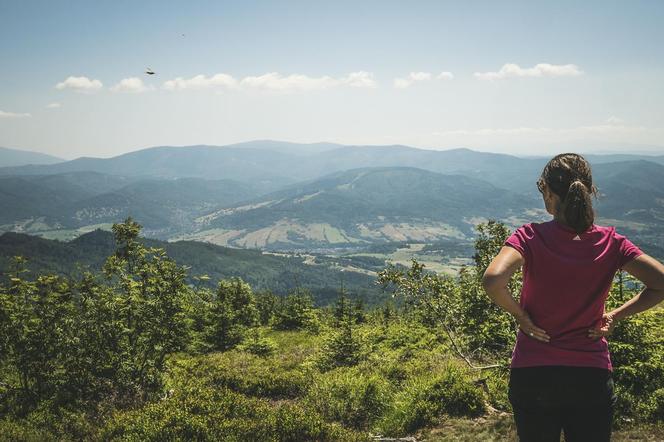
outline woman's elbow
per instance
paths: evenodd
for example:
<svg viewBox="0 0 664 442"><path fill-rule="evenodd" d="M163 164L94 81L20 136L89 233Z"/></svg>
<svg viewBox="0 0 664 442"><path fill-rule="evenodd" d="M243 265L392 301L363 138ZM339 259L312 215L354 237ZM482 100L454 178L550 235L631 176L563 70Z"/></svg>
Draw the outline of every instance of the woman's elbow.
<svg viewBox="0 0 664 442"><path fill-rule="evenodd" d="M482 279L482 285L487 294L491 297L493 297L492 295L495 291L507 286L507 281L503 274L491 272L488 270L483 273Z"/></svg>

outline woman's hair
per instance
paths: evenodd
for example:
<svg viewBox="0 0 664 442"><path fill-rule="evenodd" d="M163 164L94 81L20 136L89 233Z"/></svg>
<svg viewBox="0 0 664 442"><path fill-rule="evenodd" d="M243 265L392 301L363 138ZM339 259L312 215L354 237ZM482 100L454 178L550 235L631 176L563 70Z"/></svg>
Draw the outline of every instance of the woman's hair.
<svg viewBox="0 0 664 442"><path fill-rule="evenodd" d="M559 197L561 202L558 210L562 211L565 222L579 234L585 231L594 223L594 214L591 197L597 195L597 189L593 184L590 166L583 156L572 153L564 153L556 156L547 163L542 172L539 183L545 183L551 191Z"/></svg>

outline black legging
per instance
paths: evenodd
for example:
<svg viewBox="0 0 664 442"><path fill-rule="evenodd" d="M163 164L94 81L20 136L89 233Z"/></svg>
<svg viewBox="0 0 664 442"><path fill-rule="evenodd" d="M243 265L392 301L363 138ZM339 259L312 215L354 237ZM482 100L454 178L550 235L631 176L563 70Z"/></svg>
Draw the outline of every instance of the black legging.
<svg viewBox="0 0 664 442"><path fill-rule="evenodd" d="M611 426L616 398L614 392L612 375L609 370L589 367L553 366L517 368L511 369L509 385L509 399L512 405L520 442L536 442L560 441L561 430L564 431L566 442L582 441L587 442L609 441L611 436Z"/></svg>

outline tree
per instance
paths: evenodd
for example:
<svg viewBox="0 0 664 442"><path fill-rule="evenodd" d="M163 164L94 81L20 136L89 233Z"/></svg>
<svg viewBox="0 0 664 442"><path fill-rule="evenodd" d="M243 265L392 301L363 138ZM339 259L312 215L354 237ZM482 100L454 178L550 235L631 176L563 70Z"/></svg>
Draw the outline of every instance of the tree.
<svg viewBox="0 0 664 442"><path fill-rule="evenodd" d="M483 275L491 261L499 253L511 231L503 224L494 220L476 225L478 235L475 241L475 253L473 257L476 266L463 268L459 274L458 280L462 294L461 299L461 308L464 319L462 326L463 331L469 338L468 344L473 352L480 352L486 355L495 355L511 351L514 345L517 326L516 321L508 314L490 300L483 288L481 281ZM522 285L522 273L520 269L512 277L508 286L514 298L519 299Z"/></svg>
<svg viewBox="0 0 664 442"><path fill-rule="evenodd" d="M664 341L664 315L659 311L653 309L624 319L618 322L608 340L617 391L619 417L637 416L641 419L656 422L664 419L664 361L663 345ZM610 311L618 307L636 295L643 287L639 281L627 273L619 271L610 290L606 305L606 311Z"/></svg>
<svg viewBox="0 0 664 442"><path fill-rule="evenodd" d="M186 271L165 255L163 249L145 248L139 240L140 225L128 218L124 223L113 226L118 249L104 264L103 278L87 272L78 280L52 275L42 275L33 281L23 279L25 260L17 259L9 285L0 291L0 328L2 333L0 361L8 373L8 382L2 381L13 391L20 391L22 403L33 405L44 399L52 399L57 403L71 403L82 400L96 400L109 395L121 401L133 401L143 399L160 388L165 359L169 353L183 349L189 338L186 310L190 292L185 283Z"/></svg>
<svg viewBox="0 0 664 442"><path fill-rule="evenodd" d="M362 343L355 326L357 321L356 312L354 305L350 303L343 290L342 290L336 303L334 311L335 329L323 344L319 366L324 369L331 368L337 366L352 366L357 364L361 360Z"/></svg>
<svg viewBox="0 0 664 442"><path fill-rule="evenodd" d="M124 223L114 224L113 229L117 246L116 253L107 259L103 271L117 297L116 304L123 328L118 345L122 352L125 362L122 366L120 375L121 385L129 391L144 394L160 387L162 370L166 357L169 353L183 349L190 338L186 316L186 302L190 295L188 287L185 283L186 271L167 256L163 249L144 247L138 239L141 227L129 217Z"/></svg>
<svg viewBox="0 0 664 442"><path fill-rule="evenodd" d="M475 242L474 266L462 268L457 278L439 275L424 270L424 265L413 260L410 268L405 272L393 266L379 273L378 282L386 288L392 288L396 297L403 298L406 309L413 309L424 323L431 327L440 327L448 337L453 348L470 366L476 368L466 354L473 354L492 359L499 358L513 347L516 325L510 316L493 303L483 290L481 283L482 276L494 256L498 253L509 233L508 229L501 223L493 221L477 225L478 236ZM517 298L521 287L521 273L517 272L510 283L510 289Z"/></svg>
<svg viewBox="0 0 664 442"><path fill-rule="evenodd" d="M220 281L214 298L211 303L210 310L210 327L208 339L215 349L226 350L233 348L242 341L248 328L255 326L258 322L258 312L254 295L249 285L239 278L231 278L233 279Z"/></svg>
<svg viewBox="0 0 664 442"><path fill-rule="evenodd" d="M291 330L307 328L315 325L316 318L313 308L313 299L311 293L305 289L297 289L290 293L284 298L282 298L274 319L274 328L284 330Z"/></svg>
<svg viewBox="0 0 664 442"><path fill-rule="evenodd" d="M273 318L279 301L278 297L271 292L266 290L256 293L256 305L258 310L260 325L269 325Z"/></svg>

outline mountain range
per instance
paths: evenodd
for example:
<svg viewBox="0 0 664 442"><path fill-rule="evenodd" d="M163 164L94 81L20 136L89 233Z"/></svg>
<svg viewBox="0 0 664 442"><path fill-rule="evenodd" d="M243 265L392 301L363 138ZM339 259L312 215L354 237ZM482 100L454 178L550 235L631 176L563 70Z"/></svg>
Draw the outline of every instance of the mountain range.
<svg viewBox="0 0 664 442"><path fill-rule="evenodd" d="M63 162L63 159L53 156L37 152L14 149L4 147L0 147L0 166L7 167L13 166L36 165L41 165L59 163Z"/></svg>
<svg viewBox="0 0 664 442"><path fill-rule="evenodd" d="M272 141L258 141L225 146L154 147L106 159L85 158L44 165L0 167L0 230L33 233L55 238L71 238L99 226L103 227L131 216L144 225L146 236L164 239L194 239L227 246L272 249L308 249L356 247L396 241L433 242L448 239L471 240L475 224L494 217L514 227L526 222L549 219L534 184L548 158L527 158L462 149L438 151L401 146L346 146L328 143L300 144ZM664 244L661 233L664 219L664 156L615 154L588 156L600 194L596 204L598 222L616 225L624 232L661 248Z"/></svg>

